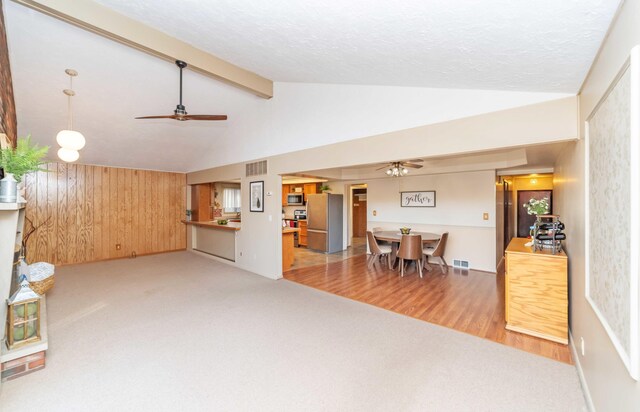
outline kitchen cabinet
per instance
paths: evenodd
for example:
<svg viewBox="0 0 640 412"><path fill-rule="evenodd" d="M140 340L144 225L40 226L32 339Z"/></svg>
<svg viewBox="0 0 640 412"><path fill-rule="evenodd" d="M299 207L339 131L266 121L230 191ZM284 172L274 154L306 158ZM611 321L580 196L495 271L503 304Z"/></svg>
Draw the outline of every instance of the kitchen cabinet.
<svg viewBox="0 0 640 412"><path fill-rule="evenodd" d="M282 187L282 204L283 206L287 206L287 196L290 191L290 185L286 184L283 184Z"/></svg>
<svg viewBox="0 0 640 412"><path fill-rule="evenodd" d="M314 194L318 193L318 186L315 182L310 184L304 184L303 189L305 203L307 200L307 196L310 194Z"/></svg>
<svg viewBox="0 0 640 412"><path fill-rule="evenodd" d="M295 259L294 246L294 238L295 232L300 230L296 228L283 228L282 239L283 263L283 272L290 269Z"/></svg>
<svg viewBox="0 0 640 412"><path fill-rule="evenodd" d="M513 238L505 252L506 259L505 282L505 306L506 328L510 330L523 333L564 344L568 344L568 297L567 274L567 255L562 251L554 255L550 250L533 251L531 247L523 245L530 240L523 238Z"/></svg>
<svg viewBox="0 0 640 412"><path fill-rule="evenodd" d="M303 246L306 247L308 243L307 242L307 220L298 220L298 228L300 229L299 236L299 246Z"/></svg>
<svg viewBox="0 0 640 412"><path fill-rule="evenodd" d="M204 184L191 185L191 208L192 212L191 216L193 221L208 221L212 220L211 213L211 184L208 183Z"/></svg>

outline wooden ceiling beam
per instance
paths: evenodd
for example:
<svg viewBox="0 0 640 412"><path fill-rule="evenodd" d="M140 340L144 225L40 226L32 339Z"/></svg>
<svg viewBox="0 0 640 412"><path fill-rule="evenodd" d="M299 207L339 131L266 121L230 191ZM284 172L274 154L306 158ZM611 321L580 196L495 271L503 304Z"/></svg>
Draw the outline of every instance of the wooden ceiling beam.
<svg viewBox="0 0 640 412"><path fill-rule="evenodd" d="M190 69L250 92L260 97L270 99L273 95L273 82L252 72L232 64L213 55L146 25L123 15L90 0L12 0L15 2L120 43L172 62L176 60L182 60L188 63Z"/></svg>

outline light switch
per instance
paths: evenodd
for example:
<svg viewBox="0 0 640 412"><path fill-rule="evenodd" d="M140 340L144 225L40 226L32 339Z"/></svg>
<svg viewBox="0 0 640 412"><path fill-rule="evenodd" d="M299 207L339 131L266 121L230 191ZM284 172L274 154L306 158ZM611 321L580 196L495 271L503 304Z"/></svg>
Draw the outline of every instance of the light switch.
<svg viewBox="0 0 640 412"><path fill-rule="evenodd" d="M489 213L485 212L484 214L483 212L483 220L489 220Z"/></svg>

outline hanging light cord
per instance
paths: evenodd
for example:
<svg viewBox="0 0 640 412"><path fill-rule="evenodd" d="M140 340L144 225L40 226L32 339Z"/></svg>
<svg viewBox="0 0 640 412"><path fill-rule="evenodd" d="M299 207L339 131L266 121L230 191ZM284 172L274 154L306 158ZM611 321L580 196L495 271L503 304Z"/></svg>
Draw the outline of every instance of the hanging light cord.
<svg viewBox="0 0 640 412"><path fill-rule="evenodd" d="M70 81L70 91L71 91L68 95L68 128L69 130L73 130L73 121L72 104L71 99L73 95L73 86L72 84L73 80L73 76L69 75Z"/></svg>

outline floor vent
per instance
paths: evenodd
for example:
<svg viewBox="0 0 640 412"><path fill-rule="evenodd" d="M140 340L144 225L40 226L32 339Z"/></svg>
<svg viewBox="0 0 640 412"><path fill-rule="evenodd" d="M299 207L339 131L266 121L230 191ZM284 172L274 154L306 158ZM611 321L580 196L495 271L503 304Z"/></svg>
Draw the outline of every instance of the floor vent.
<svg viewBox="0 0 640 412"><path fill-rule="evenodd" d="M266 175L267 173L267 160L262 160L264 161L260 161L246 164L246 177L262 175Z"/></svg>
<svg viewBox="0 0 640 412"><path fill-rule="evenodd" d="M469 262L465 260L454 259L453 262L453 266L458 268L469 269Z"/></svg>

